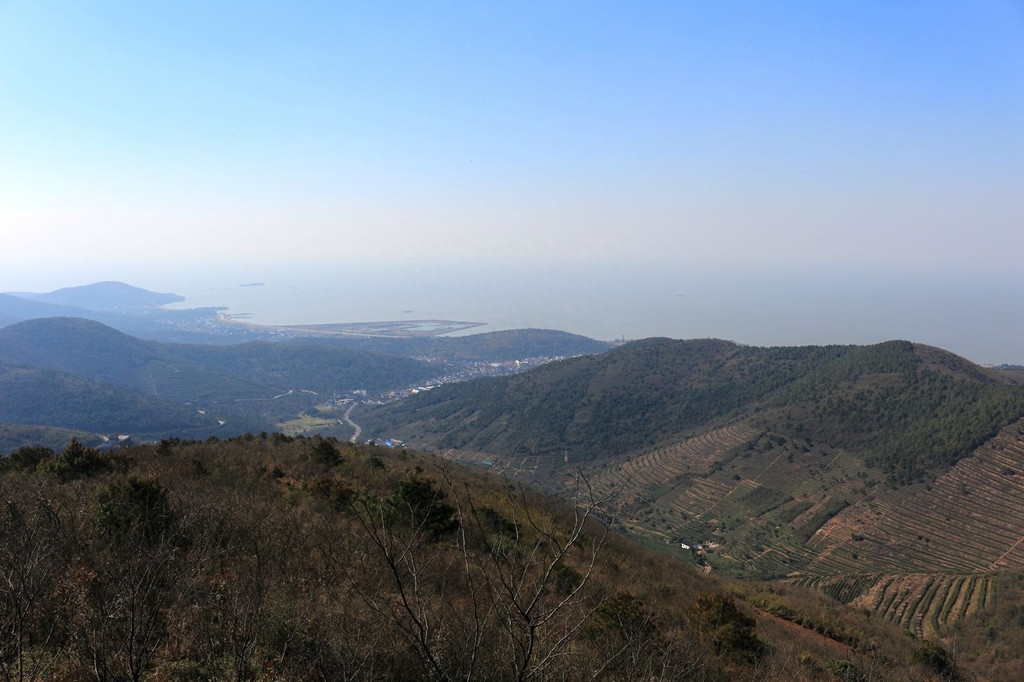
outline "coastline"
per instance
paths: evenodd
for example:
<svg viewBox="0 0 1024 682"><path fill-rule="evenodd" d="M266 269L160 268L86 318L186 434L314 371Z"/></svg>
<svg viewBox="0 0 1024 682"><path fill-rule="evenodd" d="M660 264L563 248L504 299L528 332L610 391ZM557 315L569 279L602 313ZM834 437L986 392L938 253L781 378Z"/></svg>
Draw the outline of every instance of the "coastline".
<svg viewBox="0 0 1024 682"><path fill-rule="evenodd" d="M300 325L271 325L245 321L253 315L249 313L229 313L218 310L217 317L221 323L243 326L250 330L289 333L306 336L337 337L417 338L423 338L463 331L486 325L488 323L478 322L434 319L344 323L335 323Z"/></svg>

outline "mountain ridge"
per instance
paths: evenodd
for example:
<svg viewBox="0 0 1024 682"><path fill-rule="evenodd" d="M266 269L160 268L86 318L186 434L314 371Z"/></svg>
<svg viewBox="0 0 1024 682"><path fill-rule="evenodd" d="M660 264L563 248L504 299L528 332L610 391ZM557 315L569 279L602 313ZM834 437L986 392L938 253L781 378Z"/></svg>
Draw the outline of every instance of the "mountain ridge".
<svg viewBox="0 0 1024 682"><path fill-rule="evenodd" d="M478 450L503 455L561 456L577 462L625 455L683 439L756 412L762 413L763 427L798 436L804 431L835 446L881 448L887 428L915 433L929 423L927 409L944 411L951 421L958 410L976 417L963 447L943 455L946 466L1024 412L1024 395L1014 378L978 366L943 350L896 340L870 346L751 347L720 340L689 340L651 339L624 345L598 356L587 356L544 366L519 375L484 382L446 386L396 405L366 410L364 418L370 428L430 447ZM882 450L875 453L895 476L908 480L922 475L929 462L918 462L898 474L893 454Z"/></svg>

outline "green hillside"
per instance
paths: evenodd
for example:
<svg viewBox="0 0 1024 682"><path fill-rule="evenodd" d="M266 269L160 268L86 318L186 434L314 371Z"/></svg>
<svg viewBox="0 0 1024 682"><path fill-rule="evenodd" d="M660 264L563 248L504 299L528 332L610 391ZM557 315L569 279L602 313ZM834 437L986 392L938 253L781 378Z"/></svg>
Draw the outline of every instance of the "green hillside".
<svg viewBox="0 0 1024 682"><path fill-rule="evenodd" d="M208 397L210 393L232 396L257 396L265 393L266 388L248 384L216 370L183 360L170 351L173 346L130 336L98 322L80 318L39 318L0 329L0 359L11 364L58 370L125 387L154 396L166 396L173 400L191 400ZM184 384L191 384L191 389L181 390Z"/></svg>
<svg viewBox="0 0 1024 682"><path fill-rule="evenodd" d="M19 367L51 370L83 379L74 385L78 412L71 411L52 380L43 381L34 389L22 381L24 401L10 406L11 423L26 423L112 432L174 434L172 423L185 430L176 435L196 435L193 422L181 415L196 415L200 409L232 425L242 425L244 430L267 431L341 392L359 389L379 390L407 386L434 376L440 369L424 361L364 351L295 343L255 342L225 346L166 344L133 337L94 321L77 318L48 318L24 321L0 330L0 362ZM138 422L139 428L131 429L130 414L149 415L155 411L177 416L156 423L150 415ZM94 390L89 397L86 386Z"/></svg>
<svg viewBox="0 0 1024 682"><path fill-rule="evenodd" d="M193 437L218 432L233 434L250 429L252 424L240 421L231 414L202 414L195 408L175 404L81 376L51 370L0 366L0 424L43 425L96 433L123 433L145 438L157 438L176 435ZM228 424L221 426L217 419L227 420Z"/></svg>
<svg viewBox="0 0 1024 682"><path fill-rule="evenodd" d="M998 433L999 429L1024 415L1024 387L942 350L907 342L897 341L851 350L842 357L805 375L769 404L755 421L765 428L793 437L804 437L866 455L869 464L880 466L894 484L907 484L952 465Z"/></svg>
<svg viewBox="0 0 1024 682"><path fill-rule="evenodd" d="M606 353L548 365L520 375L443 387L403 402L369 411L362 417L374 432L437 448L474 450L576 463L643 452L741 419L752 419L759 429L856 452L883 469L894 484L917 480L936 467L948 467L1024 413L1024 389L945 352L899 341L867 347L843 346L782 348L754 348L715 340L679 341L657 339L633 343Z"/></svg>
<svg viewBox="0 0 1024 682"><path fill-rule="evenodd" d="M251 398L270 395L286 390L342 391L360 388L379 389L407 385L426 379L437 371L429 365L413 359L363 351L304 344L255 342L223 346L167 344L135 338L94 321L75 318L44 318L20 323L0 330L0 358L12 363L71 372L174 400Z"/></svg>
<svg viewBox="0 0 1024 682"><path fill-rule="evenodd" d="M287 342L268 342L256 341L231 346L173 345L167 349L172 356L257 385L285 389L303 389L330 394L335 391L347 391L362 389L374 391L412 385L443 373L443 368L410 358L376 352L333 347L328 345Z"/></svg>
<svg viewBox="0 0 1024 682"><path fill-rule="evenodd" d="M679 341L652 339L623 346L598 356L582 357L548 365L521 375L446 386L410 400L371 412L364 417L373 430L398 434L435 447L475 449L504 454L548 455L567 452L574 461L624 454L671 439L733 414L793 381L803 365L822 362L842 349L776 349L771 352L781 360L773 365L752 350L723 341Z"/></svg>
<svg viewBox="0 0 1024 682"><path fill-rule="evenodd" d="M23 446L41 447L59 451L73 438L85 443L100 443L104 434L98 434L80 430L47 426L0 423L0 455L6 455Z"/></svg>

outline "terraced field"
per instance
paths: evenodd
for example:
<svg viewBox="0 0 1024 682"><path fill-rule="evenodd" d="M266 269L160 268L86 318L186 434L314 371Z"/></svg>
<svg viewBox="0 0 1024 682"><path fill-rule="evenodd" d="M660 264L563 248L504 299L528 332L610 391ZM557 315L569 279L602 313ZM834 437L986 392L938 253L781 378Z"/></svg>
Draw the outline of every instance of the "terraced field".
<svg viewBox="0 0 1024 682"><path fill-rule="evenodd" d="M734 424L612 465L596 466L585 472L598 495L618 490L623 506L622 529L645 542L690 555L679 543L694 547L696 561L707 570L740 576L783 580L815 589L925 637L942 637L955 622L992 604L999 571L1024 569L1024 419L1002 429L996 437L932 481L891 489L880 470L842 449L759 430L746 423ZM447 458L482 466L509 477L548 478L557 468L569 476L571 463L536 457L500 457L480 452L448 451Z"/></svg>
<svg viewBox="0 0 1024 682"><path fill-rule="evenodd" d="M866 610L888 622L904 627L922 638L935 639L943 637L956 622L992 604L995 598L995 574L983 573L966 575L925 573L890 575L874 573L833 576L806 576L790 580L792 584L813 588L842 602Z"/></svg>
<svg viewBox="0 0 1024 682"><path fill-rule="evenodd" d="M626 462L612 469L600 472L592 481L595 488L604 491L614 488L627 490L630 494L647 496L677 486L682 478L684 483L694 476L707 476L728 452L746 442L760 432L744 424L737 424L713 431L658 449Z"/></svg>
<svg viewBox="0 0 1024 682"><path fill-rule="evenodd" d="M821 574L847 573L862 570L865 565L897 571L939 571L967 573L1024 568L1024 424L1023 420L1003 429L998 436L930 484L920 484L911 492L881 489L874 499L838 514L821 531L829 535L820 542L820 550L808 563L806 571Z"/></svg>
<svg viewBox="0 0 1024 682"><path fill-rule="evenodd" d="M747 424L739 423L643 455L593 473L592 482L600 493L618 489L624 498L627 530L651 543L705 545L709 564L720 570L759 577L784 576L801 564L803 555L801 533L809 535L835 512L828 507L835 495L856 497L868 475L862 463L841 450L833 450L761 431Z"/></svg>
<svg viewBox="0 0 1024 682"><path fill-rule="evenodd" d="M926 637L938 637L956 621L993 603L996 572L1024 568L1024 420L1019 420L932 482L899 489L889 488L879 470L844 451L764 433L744 424L718 430L670 447L658 449L601 472L593 478L601 490L622 486L626 499L626 530L651 543L700 547L700 563L731 574L782 579L816 589Z"/></svg>
<svg viewBox="0 0 1024 682"><path fill-rule="evenodd" d="M963 617L986 607L994 598L994 580L992 574L958 575L926 574L913 574L897 576L888 576L877 583L876 587L852 602L882 616L885 620L905 627L921 637L934 639L943 635L948 627Z"/></svg>
<svg viewBox="0 0 1024 682"><path fill-rule="evenodd" d="M732 448L739 446L758 434L758 430L743 424L737 424L718 430L709 432L673 445L661 448L625 463L620 469L621 476L629 480L630 484L644 488L655 488L677 477L684 475L709 475L723 455Z"/></svg>
<svg viewBox="0 0 1024 682"><path fill-rule="evenodd" d="M807 565L801 575L790 579L792 583L813 587L841 601L863 608L926 638L942 637L955 622L994 603L997 571L1024 569L1024 476L1017 472L1024 472L1024 419L1003 429L997 436L930 484L921 484L909 495L881 488L873 500L845 509L827 522L808 543Z"/></svg>

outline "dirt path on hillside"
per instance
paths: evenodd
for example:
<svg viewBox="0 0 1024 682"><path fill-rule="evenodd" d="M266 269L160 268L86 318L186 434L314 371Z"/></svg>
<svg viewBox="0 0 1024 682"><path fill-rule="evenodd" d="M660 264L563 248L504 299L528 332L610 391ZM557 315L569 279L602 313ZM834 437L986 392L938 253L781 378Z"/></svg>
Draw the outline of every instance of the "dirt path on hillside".
<svg viewBox="0 0 1024 682"><path fill-rule="evenodd" d="M357 443L362 431L361 427L351 419L351 414L357 403L354 402L350 404L343 417L343 421L354 430L354 433L349 440L350 443Z"/></svg>

